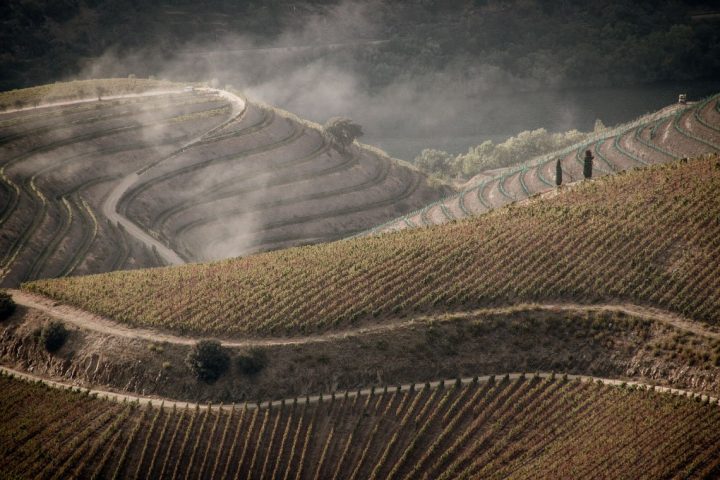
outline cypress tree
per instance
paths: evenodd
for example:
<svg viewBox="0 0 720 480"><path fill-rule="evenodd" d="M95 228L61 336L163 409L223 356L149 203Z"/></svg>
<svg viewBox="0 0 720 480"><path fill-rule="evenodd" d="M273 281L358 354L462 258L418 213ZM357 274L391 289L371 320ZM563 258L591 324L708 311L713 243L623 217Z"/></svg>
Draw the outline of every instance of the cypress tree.
<svg viewBox="0 0 720 480"><path fill-rule="evenodd" d="M590 150L586 150L585 154L584 163L583 174L586 179L590 179L592 177L593 163L593 158L592 154Z"/></svg>
<svg viewBox="0 0 720 480"><path fill-rule="evenodd" d="M560 186L562 183L562 167L561 160L557 158L556 165L556 181L555 179L556 186Z"/></svg>

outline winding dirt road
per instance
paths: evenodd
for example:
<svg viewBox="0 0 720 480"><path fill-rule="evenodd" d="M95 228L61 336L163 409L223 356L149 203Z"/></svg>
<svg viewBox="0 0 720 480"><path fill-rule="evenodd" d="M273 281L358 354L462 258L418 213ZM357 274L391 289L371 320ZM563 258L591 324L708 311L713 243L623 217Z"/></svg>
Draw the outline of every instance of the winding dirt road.
<svg viewBox="0 0 720 480"><path fill-rule="evenodd" d="M3 113L11 113L34 110L38 109L87 103L96 102L99 100L95 97L90 98L43 103L36 106L29 106L4 110ZM108 101L118 99L145 97L164 95L169 95L182 93L182 89L177 88L173 89L163 89L151 90L143 93L114 95L101 96L102 101Z"/></svg>
<svg viewBox="0 0 720 480"><path fill-rule="evenodd" d="M592 305L551 303L553 304L527 304L508 307L479 309L462 312L418 316L408 320L388 322L382 324L327 333L298 337L251 338L243 340L219 339L222 345L229 348L246 348L256 346L278 346L328 342L371 334L392 331L429 320L440 321L449 321L484 314L496 314L541 311L561 313L611 312L622 313L638 318L659 322L707 338L720 339L720 332L712 328L663 310L630 304L614 304ZM8 290L17 304L44 312L48 315L83 329L105 334L135 339L181 345L193 345L198 341L199 337L185 337L146 328L135 328L72 306L65 305L43 296L19 290Z"/></svg>
<svg viewBox="0 0 720 480"><path fill-rule="evenodd" d="M126 232L150 248L154 248L163 259L170 265L178 265L186 263L177 253L162 242L149 234L134 222L121 214L118 210L118 204L123 195L155 166L162 162L156 162L149 168L143 168L124 177L113 189L105 200L102 206L102 212L109 220L124 227ZM231 92L210 88L194 88L198 92L204 92L215 93L228 100L231 106L231 120L239 116L245 109L245 100ZM178 152L183 151L204 138L219 127L213 127L212 129L189 141L177 151L166 158L170 158ZM224 122L221 126L223 126L228 122Z"/></svg>
<svg viewBox="0 0 720 480"><path fill-rule="evenodd" d="M132 402L137 401L157 407L170 409L175 408L198 408L202 410L209 408L229 410L237 408L236 405L215 405L203 404L131 394L120 393L108 390L81 387L52 380L17 370L8 367L0 366L0 373L31 382L40 382L50 387L60 389L74 388L79 391L117 402L127 401ZM567 374L569 380L577 379L584 382L601 382L608 385L624 385L654 389L659 392L676 395L697 397L715 404L720 404L720 400L716 397L684 390L633 381L581 375ZM252 409L259 408L278 407L282 404L291 404L296 400L300 403L317 403L322 400L329 401L330 395L327 394L252 403L248 402L242 404L242 408ZM355 391L335 392L336 397L342 397L346 395L350 398L382 392L383 388L372 387ZM492 378L500 380L505 374L460 378L461 384L469 384L473 382L486 383ZM561 374L542 372L530 374L513 372L507 374L510 380L515 380L524 375L528 378L536 375L541 378L550 378L554 375L559 379ZM394 389L402 391L425 388L425 384L419 383L413 383L388 387L389 392ZM454 384L458 379L446 379L427 383L431 389Z"/></svg>
<svg viewBox="0 0 720 480"><path fill-rule="evenodd" d="M621 312L635 317L659 322L700 335L716 339L720 338L720 332L679 316L658 309L628 304L606 305L554 304L528 304L502 308L480 309L459 313L419 316L410 320L329 333L301 337L285 338L234 340L220 341L224 346L229 348L240 347L304 344L329 341L396 329L431 319L445 321L481 314L541 311L577 313L602 311L609 312ZM132 328L68 305L64 305L42 296L19 290L9 290L18 305L39 310L53 317L90 331L153 342L165 342L183 345L192 345L199 339L177 336L148 329ZM77 384L65 383L0 365L0 372L31 382L39 381L51 387L62 389L71 387L115 401L136 401L150 404L156 407L183 408L188 405L192 407L209 408L208 405L147 396L123 393L102 389L81 387ZM600 381L614 386L624 384L645 387L672 394L695 396L720 404L719 398L699 394L686 390L657 386L635 381L568 374L567 378L585 381ZM282 402L292 403L295 398L243 405L247 408L266 408L270 405L279 406ZM460 379L465 384L475 381L486 382L493 376L486 375L475 378L469 377ZM306 396L301 402L317 403L324 397L322 395ZM371 394L372 388L346 393L349 397ZM412 388L421 388L423 384L405 384L398 387L404 392ZM442 383L454 383L456 379L430 382L430 388L437 388ZM522 373L509 373L511 380L520 377ZM541 378L549 378L553 373L537 373ZM236 406L225 405L212 407L230 409ZM335 395L345 395L344 391Z"/></svg>

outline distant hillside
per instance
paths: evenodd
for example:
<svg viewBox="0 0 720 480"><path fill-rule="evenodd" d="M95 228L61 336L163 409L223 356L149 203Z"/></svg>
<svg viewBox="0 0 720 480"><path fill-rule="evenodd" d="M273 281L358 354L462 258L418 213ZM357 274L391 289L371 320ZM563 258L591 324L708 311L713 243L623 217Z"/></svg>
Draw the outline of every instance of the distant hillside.
<svg viewBox="0 0 720 480"><path fill-rule="evenodd" d="M452 72L468 82L458 82L458 88L487 89L486 80L473 82L484 65L504 74L498 82L522 83L523 89L599 85L621 85L717 77L720 70L720 34L717 25L717 4L703 0L684 0L630 3L622 0L598 0L588 3L531 0L493 1L465 0L442 1L410 0L375 2L341 2L337 0L288 0L232 2L225 0L145 0L35 0L0 3L0 42L4 47L0 63L0 90L49 82L78 72L107 52L125 59L120 65L110 61L105 68L117 74L160 75L169 62L186 62L191 67L179 69L188 81L206 79L209 71L223 70L227 61L232 63L225 73L243 72L258 76L257 63L266 59L246 50L258 46L308 46L296 52L298 67L315 60L341 65L369 85L387 85L406 76L422 76L430 72ZM220 57L206 55L208 51L229 53ZM335 44L350 45L347 49L326 48Z"/></svg>
<svg viewBox="0 0 720 480"><path fill-rule="evenodd" d="M135 478L264 478L329 479L510 478L715 478L720 472L720 410L717 405L632 387L609 386L573 380L530 378L508 379L429 388L418 385L413 391L390 389L369 394L326 396L322 403L285 402L272 408L240 407L162 408L96 399L82 393L61 391L2 376L0 408L11 413L0 432L0 469L10 478Z"/></svg>
<svg viewBox="0 0 720 480"><path fill-rule="evenodd" d="M302 121L284 112L247 101L244 111L236 119L146 173L122 197L119 208L131 219L192 261L225 258L251 252L333 240L344 237L398 211L406 211L430 198L437 198L451 189L408 166L392 160L380 151L356 145L346 152L340 152L332 146L318 125Z"/></svg>
<svg viewBox="0 0 720 480"><path fill-rule="evenodd" d="M331 147L320 128L271 107L257 105L230 92L200 87L194 90L174 83L130 78L64 83L0 93L0 203L0 285L7 286L34 279L179 263L185 260L215 259L255 251L341 238L413 209L448 192L447 187L373 149L355 145L344 154Z"/></svg>
<svg viewBox="0 0 720 480"><path fill-rule="evenodd" d="M515 167L510 167L475 178L476 182L462 191L409 214L376 227L365 233L369 234L439 224L483 213L502 206L554 188L556 160L561 158L563 173L563 183L569 183L583 179L583 159L586 150L590 150L594 158L593 178L615 173L634 168L667 162L706 153L720 152L720 93L702 101L686 106L677 104L642 117L632 122L592 134L589 139L565 149L535 158Z"/></svg>
<svg viewBox="0 0 720 480"><path fill-rule="evenodd" d="M715 155L600 178L464 221L427 229L410 229L397 233L280 251L215 263L33 282L23 287L131 325L155 327L202 335L236 336L277 334L293 335L386 321L429 311L466 310L473 307L516 304L521 302L632 303L660 307L709 324L720 324L720 264L716 259L720 241L720 157ZM658 124L673 124L673 117Z"/></svg>

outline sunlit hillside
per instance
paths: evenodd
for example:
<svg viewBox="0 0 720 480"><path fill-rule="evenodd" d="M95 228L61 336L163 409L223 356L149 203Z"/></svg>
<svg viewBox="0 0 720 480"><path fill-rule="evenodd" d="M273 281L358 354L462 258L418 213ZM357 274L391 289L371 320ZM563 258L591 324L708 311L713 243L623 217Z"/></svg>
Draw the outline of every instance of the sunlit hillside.
<svg viewBox="0 0 720 480"><path fill-rule="evenodd" d="M268 253L214 263L33 282L24 288L131 325L224 336L287 334L331 330L384 321L428 311L454 310L529 302L565 302L584 303L625 302L659 307L711 325L720 323L720 264L714 260L719 243L720 187L720 163L716 155L688 161L680 161L579 184L530 201L467 220L427 229L411 229L396 233Z"/></svg>

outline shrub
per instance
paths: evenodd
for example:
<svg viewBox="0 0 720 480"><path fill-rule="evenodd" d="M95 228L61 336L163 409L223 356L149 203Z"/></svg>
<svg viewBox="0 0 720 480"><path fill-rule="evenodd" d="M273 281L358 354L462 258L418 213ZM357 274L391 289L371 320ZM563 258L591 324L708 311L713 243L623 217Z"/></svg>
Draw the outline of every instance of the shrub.
<svg viewBox="0 0 720 480"><path fill-rule="evenodd" d="M415 165L420 169L425 172L433 174L441 178L451 178L459 174L457 166L453 163L454 157L450 154L446 152L434 149L423 149L420 154L414 160Z"/></svg>
<svg viewBox="0 0 720 480"><path fill-rule="evenodd" d="M240 355L237 360L237 364L239 369L243 374L252 375L259 373L267 364L267 357L263 351L256 349L251 349L247 355Z"/></svg>
<svg viewBox="0 0 720 480"><path fill-rule="evenodd" d="M16 305L9 293L0 291L0 320L4 320L10 317L13 313L15 311Z"/></svg>
<svg viewBox="0 0 720 480"><path fill-rule="evenodd" d="M40 338L45 348L49 352L54 352L60 349L66 341L69 333L62 322L58 321L52 321L44 327L43 327Z"/></svg>
<svg viewBox="0 0 720 480"><path fill-rule="evenodd" d="M229 365L229 357L218 341L210 340L200 340L193 348L186 358L186 364L195 375L199 379L209 383L218 379L227 369Z"/></svg>

